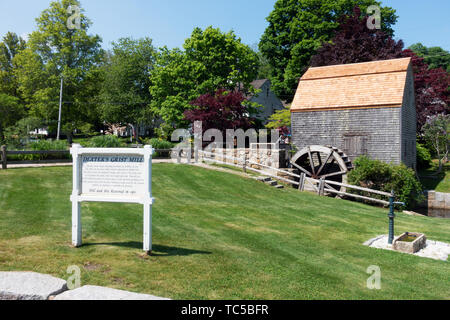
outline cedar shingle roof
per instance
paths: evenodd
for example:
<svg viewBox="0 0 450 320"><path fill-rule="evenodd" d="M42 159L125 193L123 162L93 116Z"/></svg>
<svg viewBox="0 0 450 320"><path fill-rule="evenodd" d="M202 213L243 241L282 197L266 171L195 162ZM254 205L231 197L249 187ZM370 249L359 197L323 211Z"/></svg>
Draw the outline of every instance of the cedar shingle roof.
<svg viewBox="0 0 450 320"><path fill-rule="evenodd" d="M397 59L331 66L311 68L301 78L291 107L291 111L308 111L336 109L344 109L376 107L400 107L402 104L406 81L407 71L410 64L411 58Z"/></svg>

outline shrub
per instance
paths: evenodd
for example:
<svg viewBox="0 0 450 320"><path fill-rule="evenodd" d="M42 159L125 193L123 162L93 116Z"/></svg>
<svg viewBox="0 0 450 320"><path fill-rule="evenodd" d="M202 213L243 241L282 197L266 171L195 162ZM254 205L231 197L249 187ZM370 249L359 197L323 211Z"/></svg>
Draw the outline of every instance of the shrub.
<svg viewBox="0 0 450 320"><path fill-rule="evenodd" d="M90 139L90 140L87 144L88 147L97 148L117 148L122 146L122 144L120 140L117 136L113 135L100 135L102 136L97 136Z"/></svg>
<svg viewBox="0 0 450 320"><path fill-rule="evenodd" d="M174 144L172 142L161 139L155 138L151 138L153 139L148 139L144 140L145 144L150 145L155 149L169 149L173 148ZM169 154L169 152L165 152L163 153L159 152L155 152L153 156L156 157L164 156L168 156Z"/></svg>
<svg viewBox="0 0 450 320"><path fill-rule="evenodd" d="M28 144L28 149L35 151L61 150L67 150L68 145L66 141L60 140L36 140L38 141L33 141ZM63 155L41 154L32 154L30 155L20 155L18 159L25 160L34 160L55 159L59 159L70 158L70 155Z"/></svg>
<svg viewBox="0 0 450 320"><path fill-rule="evenodd" d="M420 169L427 169L431 167L432 159L432 157L430 151L423 145L419 143L417 143L417 148L416 146L417 152L417 168Z"/></svg>
<svg viewBox="0 0 450 320"><path fill-rule="evenodd" d="M403 164L399 165L388 164L378 160L372 160L365 156L361 156L354 161L355 169L350 171L348 180L350 184L356 185L386 192L395 191L396 201L404 202L407 208L413 208L419 202L423 200L422 189L420 182L417 179L414 171ZM385 199L385 197L354 190L349 191L356 194L361 194L375 198L381 199Z"/></svg>

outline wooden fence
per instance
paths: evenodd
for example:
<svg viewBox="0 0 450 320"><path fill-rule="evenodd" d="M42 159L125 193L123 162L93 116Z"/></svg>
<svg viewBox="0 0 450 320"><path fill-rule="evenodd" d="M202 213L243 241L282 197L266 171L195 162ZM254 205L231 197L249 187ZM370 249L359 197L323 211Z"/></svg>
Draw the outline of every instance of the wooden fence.
<svg viewBox="0 0 450 320"><path fill-rule="evenodd" d="M303 173L299 175L288 171L272 167L251 161L248 160L246 154L241 158L232 157L221 154L214 153L203 151L197 151L204 156L204 160L212 161L221 164L234 166L240 168L245 172L249 170L281 181L287 183L297 186L300 191L305 191L305 185L308 184L316 191L318 195L323 196L327 193L331 193L341 196L345 196L354 198L378 203L387 206L391 205L389 201L395 194L362 187L338 182L324 179L315 179L308 177ZM332 185L369 193L387 197L388 200L383 200L367 196L364 196L347 192L342 192L331 187ZM281 177L273 173L252 167L251 165L269 169L270 171L278 173L279 172L286 176L290 176L297 179L292 180L285 177ZM188 156L188 162L190 162L189 155ZM180 157L177 161L180 162ZM216 159L217 157L221 159Z"/></svg>
<svg viewBox="0 0 450 320"><path fill-rule="evenodd" d="M48 154L55 155L70 155L70 150L28 150L24 151L20 150L7 150L6 146L1 146L0 152L1 158L1 169L7 169L8 162L7 157L9 155L50 155ZM169 157L173 149L154 149L155 152L167 154ZM22 161L13 161L14 165L15 164ZM38 161L41 163L45 163L45 159L44 161ZM132 147L139 147L139 145L136 145Z"/></svg>
<svg viewBox="0 0 450 320"><path fill-rule="evenodd" d="M189 149L186 151L182 149L154 149L155 152L169 154L175 152L178 164L180 163L184 153L188 163L191 163L194 154L194 161L198 163L199 153L206 160L215 162L240 168L245 172L252 171L262 175L268 176L281 181L298 187L299 191L304 191L307 183L316 191L318 195L322 196L328 193L374 202L387 206L391 203L388 201L366 196L346 192L342 192L331 187L332 186L342 187L355 190L384 196L390 199L394 194L381 191L324 179L315 179L308 177L303 173L299 175L288 171L272 167L249 160L246 154L241 158L227 156L223 154L213 153L201 150L197 151ZM70 150L22 151L8 151L5 146L1 146L1 155L2 169L7 169L7 155L47 154L54 154L65 155L70 154ZM266 171L252 167L252 165L268 169L272 172ZM284 176L283 178L270 172L282 173ZM294 179L285 178L287 175ZM217 156L221 159L216 159Z"/></svg>

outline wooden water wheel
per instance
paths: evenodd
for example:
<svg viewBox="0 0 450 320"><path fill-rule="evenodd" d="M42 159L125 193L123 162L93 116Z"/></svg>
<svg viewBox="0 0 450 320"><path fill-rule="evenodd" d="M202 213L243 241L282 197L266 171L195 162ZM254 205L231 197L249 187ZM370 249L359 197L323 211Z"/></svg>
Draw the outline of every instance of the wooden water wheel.
<svg viewBox="0 0 450 320"><path fill-rule="evenodd" d="M305 173L308 178L320 179L324 178L325 180L334 181L341 183L347 183L347 173L353 168L351 162L346 154L337 148L328 146L313 145L304 148L295 154L295 155L291 160L292 165L300 171L300 173ZM347 188L325 183L325 188L330 189L334 189L341 192L345 192Z"/></svg>

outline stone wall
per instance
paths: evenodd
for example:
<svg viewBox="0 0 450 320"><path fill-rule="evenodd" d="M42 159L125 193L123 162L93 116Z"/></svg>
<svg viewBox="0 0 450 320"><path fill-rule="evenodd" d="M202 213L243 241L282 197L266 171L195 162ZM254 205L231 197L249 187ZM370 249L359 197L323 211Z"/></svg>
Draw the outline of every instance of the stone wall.
<svg viewBox="0 0 450 320"><path fill-rule="evenodd" d="M437 209L441 209L450 210L450 193L444 193L433 191L428 191L426 192L427 198L427 206L428 208Z"/></svg>
<svg viewBox="0 0 450 320"><path fill-rule="evenodd" d="M209 151L215 153L215 159L226 162L237 164L237 161L233 161L224 157L233 158L231 157L242 159L241 163L242 163L245 155L247 160L254 163L250 163L249 166L258 169L267 169L256 164L261 164L267 166L277 168L284 168L286 159L286 150L281 148L274 149L266 148L238 148L234 149L226 148L215 148Z"/></svg>

